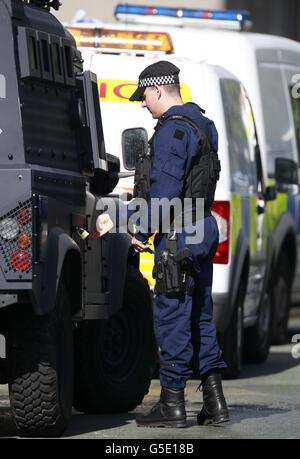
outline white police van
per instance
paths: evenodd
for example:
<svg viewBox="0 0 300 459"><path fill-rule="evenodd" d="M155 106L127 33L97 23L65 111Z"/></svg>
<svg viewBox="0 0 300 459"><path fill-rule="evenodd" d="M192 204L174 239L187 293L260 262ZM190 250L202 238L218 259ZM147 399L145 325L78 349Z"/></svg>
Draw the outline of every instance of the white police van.
<svg viewBox="0 0 300 459"><path fill-rule="evenodd" d="M267 358L273 330L273 340L280 340L286 329L291 280L295 274L297 246L297 229L300 225L294 220L299 209L295 203L299 196L294 164L286 159L297 161L295 129L292 118L292 106L288 104L288 84L284 89L282 67L283 51L277 52L276 47L285 47L290 73L296 68L294 63L300 46L288 40L278 38L274 48L270 37L239 31L249 24L250 18L245 12L226 12L120 5L116 9L116 16L121 22L106 24L96 21L86 21L70 24L69 30L75 37L84 54L85 66L98 74L101 105L103 113L106 150L123 157L120 135L129 128L144 126L151 137L155 122L138 104L127 101L136 86L139 73L150 63L162 59L173 61L181 70L180 76L182 95L185 102L192 100L206 110L206 115L214 120L219 134L219 151L222 167L221 178L218 183L213 208L220 230L220 243L215 260L213 290L214 318L225 359L229 367L227 377L238 377L243 355L250 361L263 361ZM270 77L272 99L280 100L283 116L274 110L269 98L265 101L268 85L263 86L258 74L260 63L262 68L262 81L266 83ZM120 180L116 191L128 199L127 193L132 191L132 178ZM142 260L141 270L151 284L152 258L147 254ZM295 102L294 113L299 118L300 105ZM274 190L275 177L278 190L277 199ZM268 73L273 66L275 74ZM278 157L275 169L274 157ZM272 63L277 55L276 65ZM272 88L277 89L274 96Z"/></svg>

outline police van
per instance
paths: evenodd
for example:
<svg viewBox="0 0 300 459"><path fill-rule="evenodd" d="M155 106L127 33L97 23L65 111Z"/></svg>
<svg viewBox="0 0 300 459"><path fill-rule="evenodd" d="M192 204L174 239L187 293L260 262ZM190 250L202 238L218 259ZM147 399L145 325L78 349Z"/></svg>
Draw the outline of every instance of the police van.
<svg viewBox="0 0 300 459"><path fill-rule="evenodd" d="M142 110L139 103L133 103L128 100L137 85L137 77L146 66L160 59L172 61L180 68L181 93L184 102L193 101L206 110L205 115L214 120L219 134L219 152L222 168L212 209L219 225L220 243L214 262L213 298L214 302L214 318L225 360L228 364L227 377L236 377L240 374L243 356L253 362L264 361L268 355L270 343L283 341L286 332L290 291L294 280L293 292L297 294L297 244L300 239L297 143L300 139L296 135L293 113L299 119L299 103L289 97L289 82L300 61L300 45L285 39L253 34L243 30L249 26L250 18L246 12L213 11L127 5L117 5L115 13L118 23L104 24L96 20L83 20L69 25L69 30L74 36L83 53L86 68L97 73L107 149L120 157L124 171L131 169L133 146L143 144L139 136L143 130L135 131L129 128L145 127L150 138L155 124L148 112ZM114 191L127 201L132 191L133 179L129 177L121 180ZM149 282L153 284L152 273L153 259L149 253L141 259L140 269ZM119 141L118 132L123 135L123 142Z"/></svg>

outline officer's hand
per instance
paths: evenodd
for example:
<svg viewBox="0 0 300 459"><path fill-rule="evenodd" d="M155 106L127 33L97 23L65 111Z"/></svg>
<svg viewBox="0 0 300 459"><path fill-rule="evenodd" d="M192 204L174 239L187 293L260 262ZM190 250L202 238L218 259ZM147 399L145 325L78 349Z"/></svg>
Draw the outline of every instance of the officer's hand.
<svg viewBox="0 0 300 459"><path fill-rule="evenodd" d="M150 244L147 243L145 244L138 240L134 237L133 237L131 241L132 246L133 246L136 253L145 251L146 249L150 247Z"/></svg>
<svg viewBox="0 0 300 459"><path fill-rule="evenodd" d="M90 233L88 238L93 240L103 236L104 235L112 229L114 225L109 215L104 213L104 214L99 215L96 221L96 226Z"/></svg>

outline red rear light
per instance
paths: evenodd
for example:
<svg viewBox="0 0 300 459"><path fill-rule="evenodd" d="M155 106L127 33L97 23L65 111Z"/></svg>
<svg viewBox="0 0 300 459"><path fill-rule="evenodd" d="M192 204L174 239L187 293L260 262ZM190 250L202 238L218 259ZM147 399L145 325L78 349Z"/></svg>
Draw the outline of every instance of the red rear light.
<svg viewBox="0 0 300 459"><path fill-rule="evenodd" d="M219 230L219 244L214 260L214 264L228 264L229 258L230 236L230 201L214 201L214 202L211 208L212 213L214 216L216 218Z"/></svg>
<svg viewBox="0 0 300 459"><path fill-rule="evenodd" d="M19 250L12 255L11 260L11 264L13 268L17 271L25 271L30 267L31 263L31 259L30 255L26 252L22 250Z"/></svg>
<svg viewBox="0 0 300 459"><path fill-rule="evenodd" d="M31 218L30 211L27 209L23 209L19 211L17 215L18 221L24 225L28 223L29 222Z"/></svg>

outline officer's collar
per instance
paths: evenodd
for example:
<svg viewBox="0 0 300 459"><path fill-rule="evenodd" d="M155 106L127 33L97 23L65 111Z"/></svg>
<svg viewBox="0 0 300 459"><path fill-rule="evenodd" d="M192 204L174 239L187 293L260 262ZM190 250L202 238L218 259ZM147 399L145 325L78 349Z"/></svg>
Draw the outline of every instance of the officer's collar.
<svg viewBox="0 0 300 459"><path fill-rule="evenodd" d="M194 105L198 107L199 110L200 108L201 113L205 113L205 110L200 107L196 104L192 102L189 102L183 105L175 105L171 107L159 118L155 127L154 128L155 131L160 128L166 118L171 115L182 115L186 113L182 113L182 107L186 107L188 105Z"/></svg>
<svg viewBox="0 0 300 459"><path fill-rule="evenodd" d="M154 130L156 130L160 128L160 127L163 123L166 118L172 114L174 114L174 107L178 107L178 104L177 106L173 106L171 107L160 117L159 118L155 127L154 126ZM175 113L177 112L176 110Z"/></svg>

